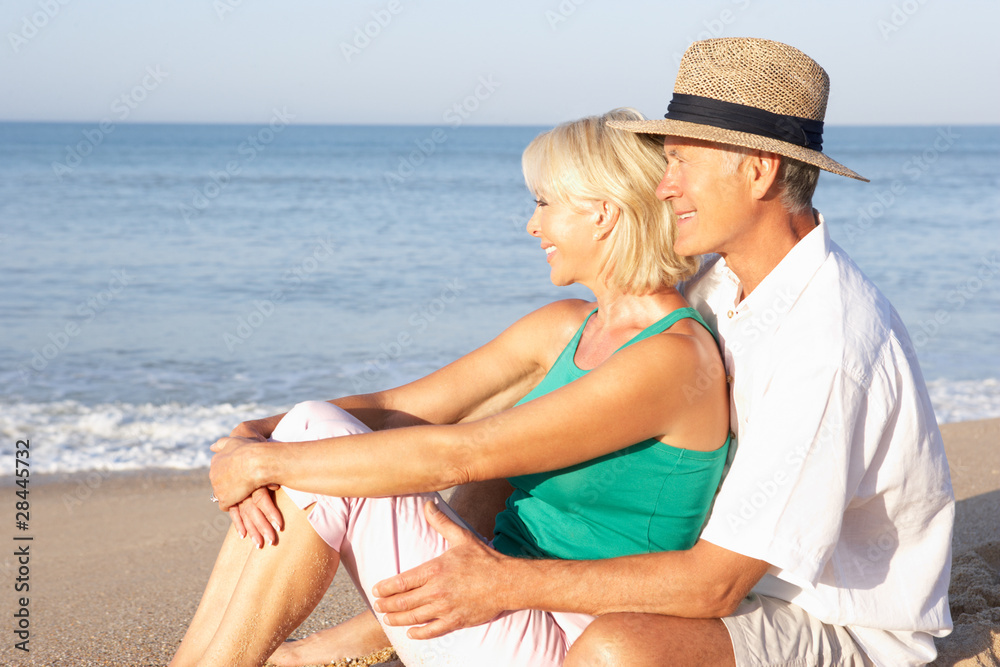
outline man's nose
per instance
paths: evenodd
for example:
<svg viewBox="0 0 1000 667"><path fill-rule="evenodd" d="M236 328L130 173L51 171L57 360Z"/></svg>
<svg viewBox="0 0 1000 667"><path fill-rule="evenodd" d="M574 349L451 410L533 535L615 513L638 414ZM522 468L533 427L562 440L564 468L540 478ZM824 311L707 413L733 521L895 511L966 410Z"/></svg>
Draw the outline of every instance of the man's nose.
<svg viewBox="0 0 1000 667"><path fill-rule="evenodd" d="M680 194L675 178L668 168L665 172L660 182L657 186L655 192L658 199L665 201L676 197Z"/></svg>

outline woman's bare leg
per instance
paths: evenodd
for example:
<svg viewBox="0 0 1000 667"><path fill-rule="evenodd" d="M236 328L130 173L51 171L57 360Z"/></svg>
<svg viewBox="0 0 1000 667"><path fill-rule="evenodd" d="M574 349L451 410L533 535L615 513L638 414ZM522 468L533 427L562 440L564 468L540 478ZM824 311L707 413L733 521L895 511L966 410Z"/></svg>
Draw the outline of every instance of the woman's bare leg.
<svg viewBox="0 0 1000 667"><path fill-rule="evenodd" d="M182 665L195 664L206 650L222 620L223 615L228 605L248 557L255 546L251 540L242 540L231 525L221 548L201 601L179 648L170 665Z"/></svg>
<svg viewBox="0 0 1000 667"><path fill-rule="evenodd" d="M340 660L364 656L390 646L390 642L374 614L368 611L344 622L315 633L301 640L282 643L268 661L279 667L301 667L307 665L326 664Z"/></svg>
<svg viewBox="0 0 1000 667"><path fill-rule="evenodd" d="M319 537L307 520L308 508L301 510L280 489L275 495L276 503L285 520L285 527L276 544L261 550L251 549L241 569L236 562L231 563L235 569L240 569L238 579L212 638L202 656L194 656L196 646L184 647L183 662L180 650L171 665L232 666L259 666L311 612L322 598L331 583L339 563L339 554ZM211 612L205 612L206 623L212 620Z"/></svg>

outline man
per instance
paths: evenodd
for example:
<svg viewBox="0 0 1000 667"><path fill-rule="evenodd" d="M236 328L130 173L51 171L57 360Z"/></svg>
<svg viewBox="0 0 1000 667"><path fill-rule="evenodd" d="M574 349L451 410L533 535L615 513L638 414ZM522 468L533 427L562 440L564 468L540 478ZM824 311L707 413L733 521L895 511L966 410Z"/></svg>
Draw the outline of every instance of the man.
<svg viewBox="0 0 1000 667"><path fill-rule="evenodd" d="M825 222L810 204L819 169L865 181L821 152L822 125L828 96L828 75L804 53L774 41L741 38L698 41L684 55L666 120L620 123L622 129L663 135L668 167L656 195L672 204L678 217L677 251L687 255L717 253L685 290L688 298L717 329L731 385L731 426L739 445L700 540L692 549L599 561L542 561L504 558L429 507L429 518L454 548L440 558L377 585L377 608L393 625L415 625L410 636L428 637L488 620L503 610L525 608L591 613L599 616L572 648L565 665L919 665L935 659L934 639L952 628L947 598L954 503L943 446L912 345L896 311L840 248L831 242Z"/></svg>

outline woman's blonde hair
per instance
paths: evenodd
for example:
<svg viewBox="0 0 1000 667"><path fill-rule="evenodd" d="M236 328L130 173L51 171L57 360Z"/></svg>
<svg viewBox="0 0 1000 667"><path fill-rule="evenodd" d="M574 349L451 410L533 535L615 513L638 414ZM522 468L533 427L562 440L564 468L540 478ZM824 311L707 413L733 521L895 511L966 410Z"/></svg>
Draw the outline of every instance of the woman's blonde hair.
<svg viewBox="0 0 1000 667"><path fill-rule="evenodd" d="M699 264L696 259L676 255L673 248L676 232L676 221L671 207L656 198L655 193L666 167L661 140L656 137L614 129L605 124L610 120L644 120L643 116L633 109L621 108L604 114L562 124L536 137L525 150L522 157L522 167L528 188L537 197L571 206L583 201L609 201L619 208L620 215L608 239L610 246L608 265L609 279L625 293L644 294L672 286L694 274Z"/></svg>

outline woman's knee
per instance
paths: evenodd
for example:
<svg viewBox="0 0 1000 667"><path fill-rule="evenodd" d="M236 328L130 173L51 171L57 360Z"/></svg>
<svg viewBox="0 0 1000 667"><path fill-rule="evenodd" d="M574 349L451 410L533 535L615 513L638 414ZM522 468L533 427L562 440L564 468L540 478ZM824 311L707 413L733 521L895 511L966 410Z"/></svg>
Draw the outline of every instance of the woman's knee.
<svg viewBox="0 0 1000 667"><path fill-rule="evenodd" d="M305 401L295 405L279 422L272 434L271 439L280 442L298 442L370 432L369 428L350 414L337 406L325 401Z"/></svg>

